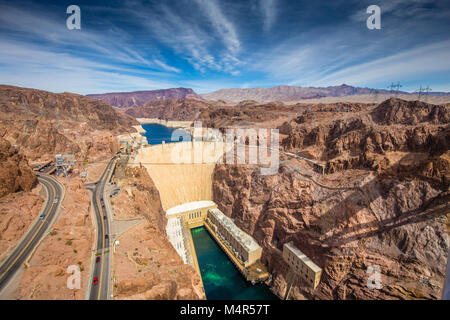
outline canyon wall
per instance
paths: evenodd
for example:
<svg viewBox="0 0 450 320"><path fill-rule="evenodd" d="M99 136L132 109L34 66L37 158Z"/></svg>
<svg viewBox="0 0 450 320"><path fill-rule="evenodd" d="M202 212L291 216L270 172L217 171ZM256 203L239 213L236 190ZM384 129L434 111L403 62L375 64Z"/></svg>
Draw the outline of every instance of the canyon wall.
<svg viewBox="0 0 450 320"><path fill-rule="evenodd" d="M158 101L170 99L175 99L190 98L201 99L192 89L188 88L173 88L169 89L153 90L144 91L126 92L122 92L99 94L90 94L86 96L101 100L106 102L113 106L123 108L137 106L142 105L148 103L152 101Z"/></svg>
<svg viewBox="0 0 450 320"><path fill-rule="evenodd" d="M10 142L0 137L0 198L8 194L20 191L29 191L37 184L37 179L28 163L27 158L15 147L11 146Z"/></svg>
<svg viewBox="0 0 450 320"><path fill-rule="evenodd" d="M116 246L116 252L114 258L113 274L115 279L114 292L115 299L205 299L200 277L191 266L185 264L170 243L165 234L166 218L161 203L160 194L145 168L141 167L125 168L124 176L118 182L122 189L113 201L113 210L116 219L145 218L142 222L119 236L120 244Z"/></svg>
<svg viewBox="0 0 450 320"><path fill-rule="evenodd" d="M0 136L9 141L16 146L31 160L47 160L54 159L55 154L67 153L74 154L77 160L99 160L109 156L118 150L116 135L135 131L131 126L139 124L136 120L115 110L105 102L75 94L67 93L57 94L39 90L0 85Z"/></svg>
<svg viewBox="0 0 450 320"><path fill-rule="evenodd" d="M297 276L289 299L439 299L444 281L449 244L448 216L450 211L449 175L450 171L449 106L428 104L391 99L375 107L367 107L351 113L333 108L308 111L279 128L286 135L281 147L285 150L322 161L327 164L325 176L318 173L306 162L282 156L282 162L277 175L262 177L258 166L244 165L219 165L215 168L213 180L213 199L224 213L233 218L239 227L251 234L263 247L263 257L274 277L271 287L280 297L284 297L287 285L288 266L281 258L282 244L291 241L324 270L320 284L314 291ZM381 288L376 290L368 288L369 267L381 270Z"/></svg>

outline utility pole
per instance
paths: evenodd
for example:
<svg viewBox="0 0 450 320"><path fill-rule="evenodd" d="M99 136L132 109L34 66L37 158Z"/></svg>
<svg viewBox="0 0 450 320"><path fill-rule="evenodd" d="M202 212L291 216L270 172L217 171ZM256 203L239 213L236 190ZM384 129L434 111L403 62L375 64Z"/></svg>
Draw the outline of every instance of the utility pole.
<svg viewBox="0 0 450 320"><path fill-rule="evenodd" d="M396 89L395 92L394 97L398 97L397 96L399 92L399 90L402 86L399 81L397 84L395 84L391 82L391 85L388 86L389 90L390 88L391 95L391 99L392 97L393 92L394 94L394 89Z"/></svg>
<svg viewBox="0 0 450 320"><path fill-rule="evenodd" d="M396 97L399 93L399 90L402 86L399 82L395 85L396 89L396 93L395 95Z"/></svg>
<svg viewBox="0 0 450 320"><path fill-rule="evenodd" d="M395 87L394 83L391 82L391 85L390 85L386 88L390 89L390 93L391 97L390 95L391 99L392 97L393 90Z"/></svg>
<svg viewBox="0 0 450 320"><path fill-rule="evenodd" d="M428 95L431 90L432 92L432 89L427 85L426 89L425 87L425 93L426 91L425 96L425 101L426 103L428 99Z"/></svg>
<svg viewBox="0 0 450 320"><path fill-rule="evenodd" d="M418 98L419 102L421 97L424 87L423 89L422 85L420 85Z"/></svg>

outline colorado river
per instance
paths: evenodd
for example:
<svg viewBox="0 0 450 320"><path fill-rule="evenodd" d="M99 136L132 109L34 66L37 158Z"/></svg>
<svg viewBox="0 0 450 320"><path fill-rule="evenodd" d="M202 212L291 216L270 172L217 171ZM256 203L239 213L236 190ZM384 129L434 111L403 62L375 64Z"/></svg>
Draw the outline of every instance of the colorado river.
<svg viewBox="0 0 450 320"><path fill-rule="evenodd" d="M245 280L238 270L229 259L210 235L205 227L199 227L191 230L201 274L207 300L274 300L278 298L270 291L268 286L262 283L253 285Z"/></svg>

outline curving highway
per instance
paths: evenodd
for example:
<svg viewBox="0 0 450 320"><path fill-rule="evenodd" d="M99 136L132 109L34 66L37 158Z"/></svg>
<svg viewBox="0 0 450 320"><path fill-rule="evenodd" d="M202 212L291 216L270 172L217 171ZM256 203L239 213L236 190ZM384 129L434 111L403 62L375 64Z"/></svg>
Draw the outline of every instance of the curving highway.
<svg viewBox="0 0 450 320"><path fill-rule="evenodd" d="M20 269L40 241L45 235L54 221L54 219L62 201L63 192L63 188L57 181L57 180L49 176L41 174L37 174L39 182L46 188L48 197L45 207L37 221L14 249L7 259L3 263L0 267L0 289L1 291L11 279L15 272Z"/></svg>
<svg viewBox="0 0 450 320"><path fill-rule="evenodd" d="M105 184L109 181L114 170L116 157L113 157L106 167L100 178L97 182L85 185L87 188L92 191L92 196L91 200L95 213L97 224L97 240L95 258L91 281L90 283L89 300L109 300L110 266L111 257L110 248L110 231L109 216L105 206L104 191ZM96 277L97 281L93 282Z"/></svg>

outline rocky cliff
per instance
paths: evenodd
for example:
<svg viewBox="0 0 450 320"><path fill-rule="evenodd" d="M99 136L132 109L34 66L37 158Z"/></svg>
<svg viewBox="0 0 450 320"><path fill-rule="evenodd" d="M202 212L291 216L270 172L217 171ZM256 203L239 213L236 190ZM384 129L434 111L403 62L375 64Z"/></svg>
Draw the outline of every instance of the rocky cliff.
<svg viewBox="0 0 450 320"><path fill-rule="evenodd" d="M23 153L31 160L53 159L55 154L66 153L75 154L77 159L83 159L96 160L109 155L117 150L117 142L115 136L126 132L135 131L131 126L139 124L134 119L115 110L111 106L104 102L79 95L68 93L57 94L45 91L1 85L0 90L0 136L18 146Z"/></svg>
<svg viewBox="0 0 450 320"><path fill-rule="evenodd" d="M9 251L24 234L33 220L39 213L43 202L43 198L39 194L40 187L34 188L37 184L37 179L29 165L26 157L22 154L6 140L0 137L0 263Z"/></svg>
<svg viewBox="0 0 450 320"><path fill-rule="evenodd" d="M190 98L201 99L192 89L188 88L173 88L169 89L155 90L146 91L124 92L113 93L97 94L91 94L86 96L101 100L106 102L113 106L118 107L128 107L137 106L148 103L152 101L164 100L169 99L177 99Z"/></svg>
<svg viewBox="0 0 450 320"><path fill-rule="evenodd" d="M10 193L21 191L29 191L37 184L37 179L29 165L26 157L22 154L6 140L0 137L0 198Z"/></svg>
<svg viewBox="0 0 450 320"><path fill-rule="evenodd" d="M167 99L159 101L154 101L135 107L125 109L126 114L136 118L159 118L159 119L187 121L196 119L201 112L211 107L211 104L201 100L185 98L187 99Z"/></svg>
<svg viewBox="0 0 450 320"><path fill-rule="evenodd" d="M237 102L245 100L255 100L259 102L282 101L297 101L303 99L308 99L328 97L338 97L354 95L381 94L388 94L389 90L381 90L355 87L344 84L339 86L331 86L321 88L317 87L279 86L271 88L222 89L217 91L201 95L204 99L213 100L218 100L220 99L229 102Z"/></svg>
<svg viewBox="0 0 450 320"><path fill-rule="evenodd" d="M155 101L136 107L128 108L124 109L125 113L136 118L156 118L168 120L189 121L199 120L203 122L203 125L211 128L223 128L229 126L236 126L240 125L244 126L249 123L272 121L284 116L291 114L295 114L300 109L300 105L293 105L287 106L280 102L262 103L248 100L235 104L227 104L222 101L204 101L193 99L169 99L161 101Z"/></svg>
<svg viewBox="0 0 450 320"><path fill-rule="evenodd" d="M159 193L145 168L125 168L123 179L119 179L118 183L123 190L112 200L115 219L144 218L142 222L119 237L120 244L114 257L114 275L116 282L114 293L116 299L164 299L168 300L181 299L204 299L200 277L191 266L185 264L167 239L165 232L166 220L165 213L162 208Z"/></svg>
<svg viewBox="0 0 450 320"><path fill-rule="evenodd" d="M325 107L311 109L293 120L285 123L280 128L286 135L281 148L326 163L325 176L318 172L306 162L282 156L282 163L276 175L262 177L258 166L242 165L217 165L214 173L213 198L222 211L234 219L239 226L254 236L263 248L263 257L274 277L271 287L282 298L286 293L289 270L281 256L282 244L291 241L324 270L320 285L314 290L306 285L298 276L288 299L439 299L443 284L449 247L448 220L450 209L449 175L450 171L449 106L430 105L393 99L374 107L367 106L359 111L346 112L333 106L327 111ZM370 276L377 267L381 272L379 289L369 289Z"/></svg>

